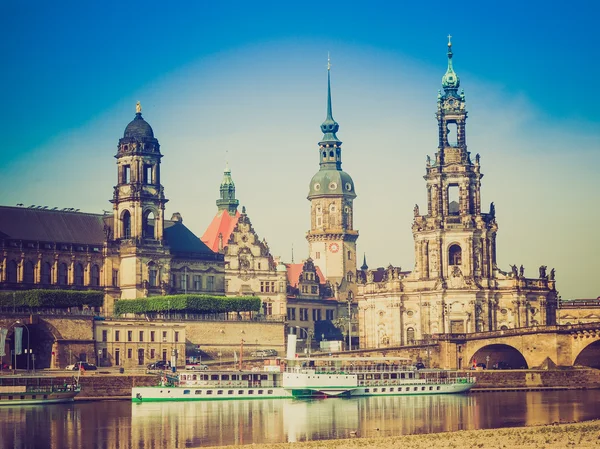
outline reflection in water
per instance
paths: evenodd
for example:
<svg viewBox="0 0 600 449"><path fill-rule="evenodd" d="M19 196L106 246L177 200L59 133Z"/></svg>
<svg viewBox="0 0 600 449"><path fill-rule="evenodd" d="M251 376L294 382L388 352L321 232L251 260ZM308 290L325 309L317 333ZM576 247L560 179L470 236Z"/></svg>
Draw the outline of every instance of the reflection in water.
<svg viewBox="0 0 600 449"><path fill-rule="evenodd" d="M362 397L353 399L228 401L152 403L132 404L126 401L65 404L42 406L20 406L0 407L0 449L17 447L30 448L38 447L67 448L121 448L194 447L272 442L289 442L350 437L355 432L361 437L387 436L509 426L519 426L600 418L600 410L596 410L596 404L600 397L600 390L584 391L530 392L491 393L463 395Z"/></svg>

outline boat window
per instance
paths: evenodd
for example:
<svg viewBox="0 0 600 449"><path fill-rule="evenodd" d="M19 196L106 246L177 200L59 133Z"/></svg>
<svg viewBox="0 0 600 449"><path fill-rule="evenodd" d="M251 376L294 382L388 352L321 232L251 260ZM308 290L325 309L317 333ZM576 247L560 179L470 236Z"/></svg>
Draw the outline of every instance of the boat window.
<svg viewBox="0 0 600 449"><path fill-rule="evenodd" d="M378 390L379 389L375 388L374 387L373 392L378 392Z"/></svg>
<svg viewBox="0 0 600 449"><path fill-rule="evenodd" d="M207 390L206 393L206 395L212 395L213 393L213 391L211 390Z"/></svg>
<svg viewBox="0 0 600 449"><path fill-rule="evenodd" d="M397 379L398 377L397 378L397 373L392 373L390 376L391 379Z"/></svg>
<svg viewBox="0 0 600 449"><path fill-rule="evenodd" d="M22 394L20 397L21 400L24 400L25 398L24 394L23 396Z"/></svg>
<svg viewBox="0 0 600 449"><path fill-rule="evenodd" d="M190 390L184 390L183 393L184 395L188 395L190 394Z"/></svg>
<svg viewBox="0 0 600 449"><path fill-rule="evenodd" d="M401 373L401 379L405 379L405 373Z"/></svg>
<svg viewBox="0 0 600 449"><path fill-rule="evenodd" d="M249 375L242 375L242 380L249 380Z"/></svg>
<svg viewBox="0 0 600 449"><path fill-rule="evenodd" d="M414 387L414 391L417 391L418 389L418 387Z"/></svg>
<svg viewBox="0 0 600 449"><path fill-rule="evenodd" d="M195 394L198 395L200 395L202 392L202 390L195 390Z"/></svg>
<svg viewBox="0 0 600 449"><path fill-rule="evenodd" d="M261 395L264 393L264 390L258 390L258 394Z"/></svg>
<svg viewBox="0 0 600 449"><path fill-rule="evenodd" d="M43 398L46 399L49 397L46 395L45 394Z"/></svg>
<svg viewBox="0 0 600 449"><path fill-rule="evenodd" d="M394 388L392 388L394 387L390 388L390 392L394 392Z"/></svg>
<svg viewBox="0 0 600 449"><path fill-rule="evenodd" d="M432 391L433 389L432 385L431 387L430 385L429 390Z"/></svg>
<svg viewBox="0 0 600 449"><path fill-rule="evenodd" d="M219 375L211 375L210 378L211 376L211 380L219 380Z"/></svg>
<svg viewBox="0 0 600 449"><path fill-rule="evenodd" d="M228 395L230 395L234 394L234 390L228 390Z"/></svg>
<svg viewBox="0 0 600 449"><path fill-rule="evenodd" d="M268 379L268 375L261 375L260 378L262 380L266 380Z"/></svg>
<svg viewBox="0 0 600 449"><path fill-rule="evenodd" d="M229 380L229 377L231 376L227 375L222 375L221 379L225 381L225 380Z"/></svg>
<svg viewBox="0 0 600 449"><path fill-rule="evenodd" d="M209 380L209 376L207 375L201 375L200 379L205 381Z"/></svg>
<svg viewBox="0 0 600 449"><path fill-rule="evenodd" d="M37 396L36 395L32 395L32 399L36 399Z"/></svg>
<svg viewBox="0 0 600 449"><path fill-rule="evenodd" d="M232 375L231 378L231 380L239 380L239 375Z"/></svg>
<svg viewBox="0 0 600 449"><path fill-rule="evenodd" d="M424 391L425 391L425 387L421 387L421 390Z"/></svg>
<svg viewBox="0 0 600 449"><path fill-rule="evenodd" d="M410 387L406 387L406 390L407 392L410 391Z"/></svg>
<svg viewBox="0 0 600 449"><path fill-rule="evenodd" d="M369 387L368 389L367 387L365 390L365 393L369 393L370 391Z"/></svg>
<svg viewBox="0 0 600 449"><path fill-rule="evenodd" d="M254 390L248 390L248 393L249 395L254 394Z"/></svg>
<svg viewBox="0 0 600 449"><path fill-rule="evenodd" d="M383 379L389 379L389 374L383 374Z"/></svg>
<svg viewBox="0 0 600 449"><path fill-rule="evenodd" d="M13 399L13 396L8 396L8 399L11 400Z"/></svg>
<svg viewBox="0 0 600 449"><path fill-rule="evenodd" d="M357 376L358 381L359 380L364 380L364 375L360 374Z"/></svg>
<svg viewBox="0 0 600 449"><path fill-rule="evenodd" d="M408 375L410 380L411 379L414 377L413 373L409 373Z"/></svg>
<svg viewBox="0 0 600 449"><path fill-rule="evenodd" d="M273 390L269 390L268 389L267 394L273 394Z"/></svg>
<svg viewBox="0 0 600 449"><path fill-rule="evenodd" d="M223 394L223 390L218 390L217 393L217 395L222 395Z"/></svg>
<svg viewBox="0 0 600 449"><path fill-rule="evenodd" d="M238 390L238 394L240 394L240 395L244 393L244 391L242 390Z"/></svg>
<svg viewBox="0 0 600 449"><path fill-rule="evenodd" d="M437 386L437 390L440 390L440 386Z"/></svg>
<svg viewBox="0 0 600 449"><path fill-rule="evenodd" d="M386 392L386 388L382 388L381 392L382 390L382 392Z"/></svg>

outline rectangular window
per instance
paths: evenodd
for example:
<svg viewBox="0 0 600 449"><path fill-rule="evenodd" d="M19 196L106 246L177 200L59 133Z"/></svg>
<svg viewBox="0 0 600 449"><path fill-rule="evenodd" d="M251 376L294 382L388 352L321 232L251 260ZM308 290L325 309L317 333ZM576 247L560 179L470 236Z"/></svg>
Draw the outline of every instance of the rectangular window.
<svg viewBox="0 0 600 449"><path fill-rule="evenodd" d="M121 364L120 355L120 349L115 349L115 365L118 366Z"/></svg>
<svg viewBox="0 0 600 449"><path fill-rule="evenodd" d="M313 321L320 321L321 319L321 309L312 309L312 315Z"/></svg>
<svg viewBox="0 0 600 449"><path fill-rule="evenodd" d="M290 307L288 307L287 310L287 317L288 321L291 321L296 320L296 308Z"/></svg>
<svg viewBox="0 0 600 449"><path fill-rule="evenodd" d="M155 358L155 349L150 349L150 358L153 359Z"/></svg>
<svg viewBox="0 0 600 449"><path fill-rule="evenodd" d="M300 321L308 321L308 308L300 308Z"/></svg>
<svg viewBox="0 0 600 449"><path fill-rule="evenodd" d="M167 340L167 331L163 331L162 334L162 338L163 342L166 342Z"/></svg>
<svg viewBox="0 0 600 449"><path fill-rule="evenodd" d="M179 333L180 332L176 331L174 333L174 340L175 342L179 342Z"/></svg>
<svg viewBox="0 0 600 449"><path fill-rule="evenodd" d="M131 172L130 165L125 165L123 166L122 177L122 182L123 184L127 184L130 183L130 178Z"/></svg>
<svg viewBox="0 0 600 449"><path fill-rule="evenodd" d="M132 338L133 332L131 331L127 331L127 340L128 342L132 342L133 340L133 336Z"/></svg>
<svg viewBox="0 0 600 449"><path fill-rule="evenodd" d="M333 320L334 318L334 311L332 310L326 310L326 320Z"/></svg>
<svg viewBox="0 0 600 449"><path fill-rule="evenodd" d="M210 291L214 291L214 276L207 276L207 290Z"/></svg>
<svg viewBox="0 0 600 449"><path fill-rule="evenodd" d="M156 287L157 285L157 270L154 268L150 268L149 271L149 285L152 287Z"/></svg>
<svg viewBox="0 0 600 449"><path fill-rule="evenodd" d="M116 342L120 341L120 332L119 330L115 330L115 340Z"/></svg>
<svg viewBox="0 0 600 449"><path fill-rule="evenodd" d="M284 282L280 282L279 285L279 292L284 294L285 290Z"/></svg>
<svg viewBox="0 0 600 449"><path fill-rule="evenodd" d="M103 342L107 342L108 340L108 330L102 330L102 340Z"/></svg>
<svg viewBox="0 0 600 449"><path fill-rule="evenodd" d="M186 291L188 287L188 278L187 273L183 273L181 276L180 281L180 289Z"/></svg>
<svg viewBox="0 0 600 449"><path fill-rule="evenodd" d="M151 331L150 334L150 341L153 342L155 341L155 331Z"/></svg>
<svg viewBox="0 0 600 449"><path fill-rule="evenodd" d="M144 341L144 333L143 331L139 331L139 341L142 342Z"/></svg>
<svg viewBox="0 0 600 449"><path fill-rule="evenodd" d="M315 255L315 259L320 259L320 252L316 252Z"/></svg>
<svg viewBox="0 0 600 449"><path fill-rule="evenodd" d="M114 287L118 287L119 285L119 271L115 269L113 269L112 272L112 286Z"/></svg>
<svg viewBox="0 0 600 449"><path fill-rule="evenodd" d="M194 290L198 291L202 290L202 279L200 275L194 275L193 280L194 286Z"/></svg>
<svg viewBox="0 0 600 449"><path fill-rule="evenodd" d="M130 347L127 351L127 355L128 359L131 359L132 357L132 350Z"/></svg>
<svg viewBox="0 0 600 449"><path fill-rule="evenodd" d="M152 179L152 165L144 165L144 183L147 184L153 184Z"/></svg>
<svg viewBox="0 0 600 449"><path fill-rule="evenodd" d="M167 360L167 351L168 350L164 349L162 355L162 360L165 361Z"/></svg>

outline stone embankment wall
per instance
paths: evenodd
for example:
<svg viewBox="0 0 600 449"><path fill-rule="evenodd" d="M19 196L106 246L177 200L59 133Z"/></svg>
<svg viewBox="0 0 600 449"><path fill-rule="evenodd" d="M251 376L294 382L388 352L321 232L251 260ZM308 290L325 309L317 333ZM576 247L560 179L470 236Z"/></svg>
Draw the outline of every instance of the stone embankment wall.
<svg viewBox="0 0 600 449"><path fill-rule="evenodd" d="M533 389L556 388L600 388L600 370L592 369L570 369L566 370L498 370L470 371L477 379L476 389L488 390L505 389Z"/></svg>

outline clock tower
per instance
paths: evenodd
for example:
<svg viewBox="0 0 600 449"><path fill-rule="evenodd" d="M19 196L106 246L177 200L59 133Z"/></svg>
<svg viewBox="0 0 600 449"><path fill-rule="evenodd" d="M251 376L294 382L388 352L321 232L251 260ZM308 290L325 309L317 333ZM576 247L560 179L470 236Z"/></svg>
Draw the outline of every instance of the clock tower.
<svg viewBox="0 0 600 449"><path fill-rule="evenodd" d="M320 168L310 181L308 199L311 203L311 228L307 234L310 256L314 263L331 283L336 297L340 300L354 299L356 295L356 241L359 233L353 229L353 201L356 196L353 180L342 168L342 142L335 136L340 126L332 117L330 70L331 66L328 62L327 116L321 127L323 137L319 144L319 152Z"/></svg>

